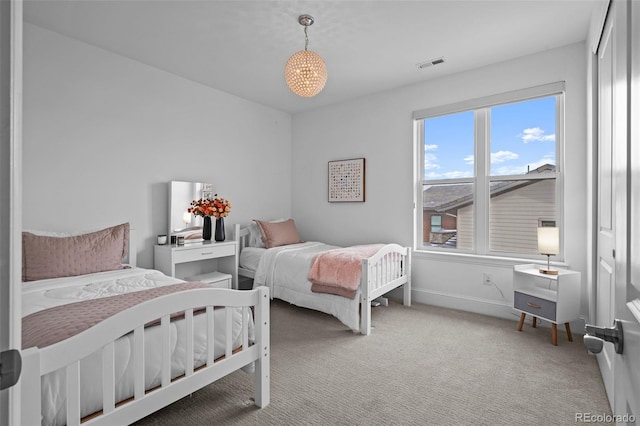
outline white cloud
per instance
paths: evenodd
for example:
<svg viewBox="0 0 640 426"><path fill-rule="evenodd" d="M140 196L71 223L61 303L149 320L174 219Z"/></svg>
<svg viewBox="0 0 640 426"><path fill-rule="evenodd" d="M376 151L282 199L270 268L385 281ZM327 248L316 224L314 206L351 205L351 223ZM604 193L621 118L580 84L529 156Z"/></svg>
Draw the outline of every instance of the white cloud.
<svg viewBox="0 0 640 426"><path fill-rule="evenodd" d="M437 161L438 161L437 156L432 152L438 150L438 145L434 144L424 145L424 166L425 170L439 169L440 167Z"/></svg>
<svg viewBox="0 0 640 426"><path fill-rule="evenodd" d="M522 134L519 135L524 143L527 143L537 141L551 141L555 142L555 134L545 135L545 131L539 127L532 128L528 128L524 129Z"/></svg>
<svg viewBox="0 0 640 426"><path fill-rule="evenodd" d="M539 167L544 165L549 164L555 165L555 155L553 154L547 154L539 160L531 163L529 165L530 170L533 170Z"/></svg>
<svg viewBox="0 0 640 426"><path fill-rule="evenodd" d="M474 163L474 155L469 155L465 157L464 156L464 161L466 164L473 165Z"/></svg>
<svg viewBox="0 0 640 426"><path fill-rule="evenodd" d="M448 179L472 177L474 172L468 171L451 171L453 172L448 172L443 174L443 177Z"/></svg>
<svg viewBox="0 0 640 426"><path fill-rule="evenodd" d="M441 167L440 166L437 162L437 156L433 154L429 154L425 153L424 162L425 170L439 169Z"/></svg>
<svg viewBox="0 0 640 426"><path fill-rule="evenodd" d="M492 164L501 163L506 161L518 159L519 158L518 154L510 151L497 151L499 152L491 153L491 162Z"/></svg>
<svg viewBox="0 0 640 426"><path fill-rule="evenodd" d="M552 154L547 154L538 160L527 164L521 165L506 165L499 167L492 167L491 171L492 175L496 176L515 175L520 175L528 173L528 172L546 164L550 164L555 165L555 156Z"/></svg>
<svg viewBox="0 0 640 426"><path fill-rule="evenodd" d="M465 178L473 176L473 172L469 171L453 171L449 172L443 173L431 172L425 175L425 179L429 180L440 179L446 179Z"/></svg>

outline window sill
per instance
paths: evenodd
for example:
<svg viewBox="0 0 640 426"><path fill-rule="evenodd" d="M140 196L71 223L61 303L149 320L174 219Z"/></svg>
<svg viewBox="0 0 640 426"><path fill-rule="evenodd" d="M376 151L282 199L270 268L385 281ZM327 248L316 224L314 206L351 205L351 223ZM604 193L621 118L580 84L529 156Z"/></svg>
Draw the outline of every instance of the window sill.
<svg viewBox="0 0 640 426"><path fill-rule="evenodd" d="M469 253L459 253L440 251L434 251L415 248L412 255L414 259L420 259L447 262L483 265L483 266L510 267L516 265L529 263L543 266L547 265L546 260L542 260L538 258L515 257L511 257L491 255L481 255ZM551 265L562 268L569 268L569 265L563 261L550 261Z"/></svg>

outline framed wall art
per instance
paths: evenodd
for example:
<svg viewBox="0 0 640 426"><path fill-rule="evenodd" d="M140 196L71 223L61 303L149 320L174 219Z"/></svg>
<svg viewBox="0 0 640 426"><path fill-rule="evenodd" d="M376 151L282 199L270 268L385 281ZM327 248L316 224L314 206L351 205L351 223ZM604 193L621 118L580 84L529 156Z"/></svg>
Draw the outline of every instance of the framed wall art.
<svg viewBox="0 0 640 426"><path fill-rule="evenodd" d="M365 202L365 158L352 159L333 161L328 161L328 202Z"/></svg>

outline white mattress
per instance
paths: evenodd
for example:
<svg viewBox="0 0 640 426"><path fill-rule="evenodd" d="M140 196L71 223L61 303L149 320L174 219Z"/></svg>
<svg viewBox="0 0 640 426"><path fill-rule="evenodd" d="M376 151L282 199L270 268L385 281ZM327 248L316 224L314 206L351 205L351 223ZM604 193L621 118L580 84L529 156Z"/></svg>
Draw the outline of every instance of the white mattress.
<svg viewBox="0 0 640 426"><path fill-rule="evenodd" d="M271 248L263 251L256 269L254 280L254 287L260 285L269 286L271 296L288 302L298 306L316 310L333 315L348 327L355 331L359 331L359 311L360 289L358 289L355 298L351 299L331 294L321 293L315 293L311 291L311 283L307 278L314 257L321 252L339 247L317 242L306 242L303 243Z"/></svg>
<svg viewBox="0 0 640 426"><path fill-rule="evenodd" d="M167 276L158 271L139 268L84 275L77 277L59 278L23 283L23 316L51 307L84 300L105 297L183 282L181 280ZM64 387L66 377L61 370L42 377L42 387L43 425L56 425L65 423L66 413ZM81 361L82 417L101 409L102 399L102 379L101 362L102 352L100 351ZM123 336L115 344L116 362L116 400L120 401L133 395L132 359L132 336ZM161 346L161 339L159 327L147 327L145 331L145 380L147 389L160 384ZM172 379L184 373L184 352L183 348L185 343L184 320L171 321ZM206 362L206 317L202 315L194 316L194 363L196 367ZM215 309L215 346L214 353L216 358L224 354L225 336L225 309ZM241 346L242 341L242 308L233 308L233 347ZM249 338L252 342L254 338L253 321L249 321Z"/></svg>

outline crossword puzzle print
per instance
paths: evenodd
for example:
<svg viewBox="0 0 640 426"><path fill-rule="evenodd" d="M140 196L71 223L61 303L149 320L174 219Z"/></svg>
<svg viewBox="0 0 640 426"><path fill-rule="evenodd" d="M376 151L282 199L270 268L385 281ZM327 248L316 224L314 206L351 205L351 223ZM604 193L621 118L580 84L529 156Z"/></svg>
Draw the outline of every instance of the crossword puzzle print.
<svg viewBox="0 0 640 426"><path fill-rule="evenodd" d="M364 159L337 161L329 163L329 201L364 201Z"/></svg>

